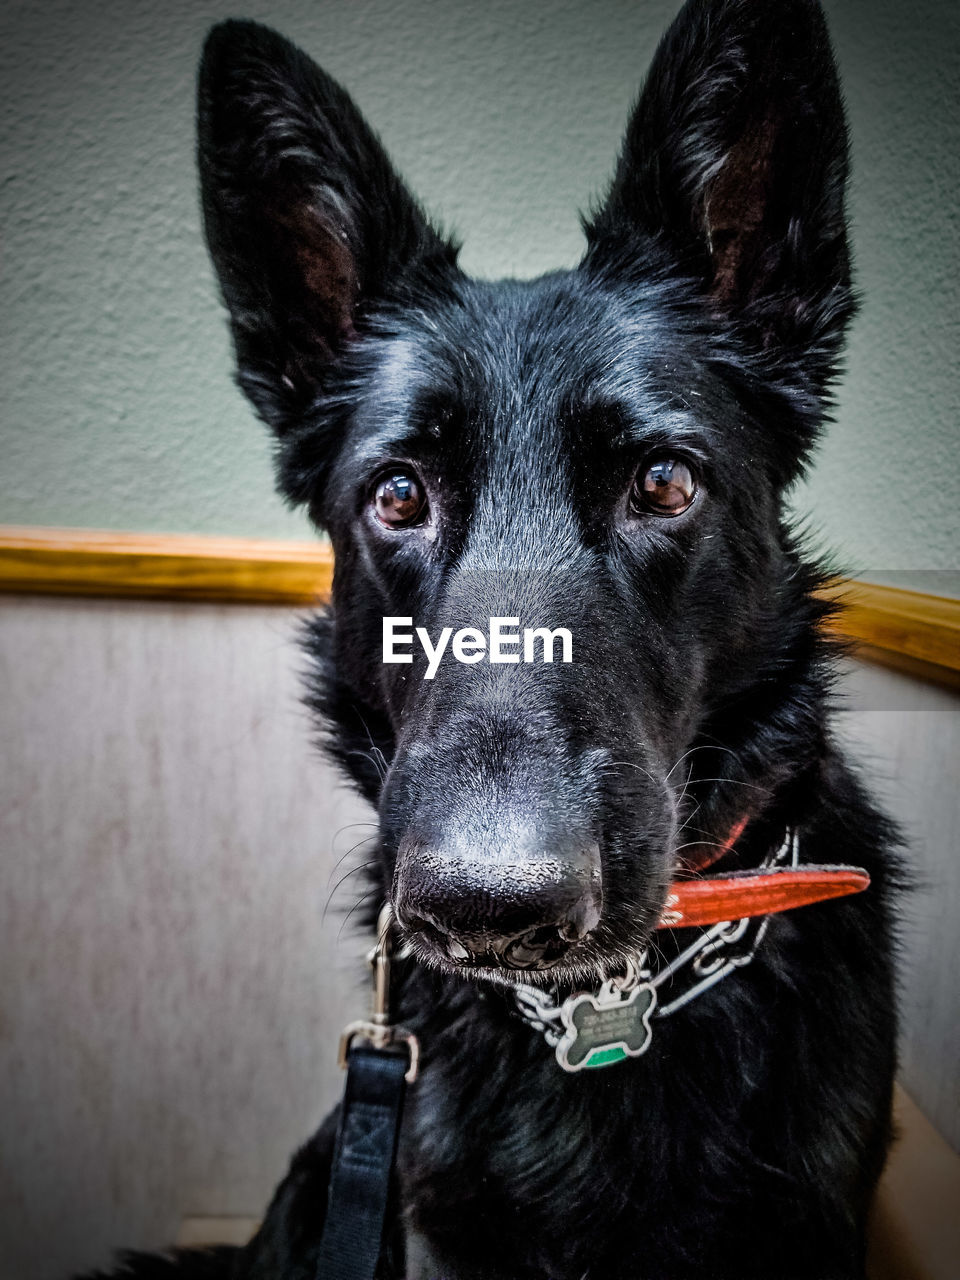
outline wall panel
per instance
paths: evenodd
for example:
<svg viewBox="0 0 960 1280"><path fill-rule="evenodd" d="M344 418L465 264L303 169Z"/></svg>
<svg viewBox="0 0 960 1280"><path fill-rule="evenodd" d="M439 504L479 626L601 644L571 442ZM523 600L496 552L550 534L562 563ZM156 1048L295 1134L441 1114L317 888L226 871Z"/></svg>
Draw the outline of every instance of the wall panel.
<svg viewBox="0 0 960 1280"><path fill-rule="evenodd" d="M0 1278L46 1280L106 1260L109 1245L156 1246L173 1238L182 1214L258 1213L288 1158L337 1097L336 1036L344 1020L367 1010L356 933L340 924L358 889L355 874L342 883L324 920L336 861L370 833L369 814L307 746L308 725L298 702L294 615L285 609L9 598L0 599L0 1106ZM363 859L361 843L332 881Z"/></svg>
<svg viewBox="0 0 960 1280"><path fill-rule="evenodd" d="M0 1280L48 1280L105 1261L111 1245L158 1246L172 1239L182 1216L260 1213L294 1146L311 1131L340 1089L333 1056L338 1028L366 1004L359 938L343 918L359 891L356 873L339 886L324 920L332 884L363 860L369 815L308 746L309 726L297 698L296 611L269 607L5 596L0 605ZM959 882L956 693L902 674L862 665L851 669L849 706L840 723L913 838L911 860L919 886L905 909L904 1068L905 1083L928 1115L960 1147L956 1081Z"/></svg>

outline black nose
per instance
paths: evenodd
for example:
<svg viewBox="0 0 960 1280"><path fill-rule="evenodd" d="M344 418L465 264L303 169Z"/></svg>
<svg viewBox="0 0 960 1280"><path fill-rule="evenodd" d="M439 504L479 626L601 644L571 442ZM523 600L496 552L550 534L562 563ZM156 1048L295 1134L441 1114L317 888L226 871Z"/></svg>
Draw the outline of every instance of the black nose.
<svg viewBox="0 0 960 1280"><path fill-rule="evenodd" d="M554 855L471 857L461 849L455 854L412 846L399 852L393 902L403 928L418 935L444 958L460 966L520 969L545 969L554 966L599 922L601 899L599 852L595 844Z"/></svg>

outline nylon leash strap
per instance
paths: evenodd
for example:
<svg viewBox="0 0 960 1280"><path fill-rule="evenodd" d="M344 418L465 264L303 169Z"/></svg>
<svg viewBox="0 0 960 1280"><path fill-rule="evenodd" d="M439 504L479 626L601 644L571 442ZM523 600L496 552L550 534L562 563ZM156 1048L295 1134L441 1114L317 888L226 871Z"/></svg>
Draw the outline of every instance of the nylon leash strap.
<svg viewBox="0 0 960 1280"><path fill-rule="evenodd" d="M404 1077L409 1065L404 1056L366 1046L349 1050L347 1076L329 1186L327 1211L315 1280L374 1280L383 1240L391 1180L406 1084Z"/></svg>
<svg viewBox="0 0 960 1280"><path fill-rule="evenodd" d="M339 1060L347 1075L329 1182L326 1215L314 1280L374 1280L382 1249L406 1086L417 1078L419 1047L415 1036L389 1022L389 995L392 913L387 905L380 914L377 944L369 957L375 973L374 1011L371 1020L351 1023L341 1035Z"/></svg>

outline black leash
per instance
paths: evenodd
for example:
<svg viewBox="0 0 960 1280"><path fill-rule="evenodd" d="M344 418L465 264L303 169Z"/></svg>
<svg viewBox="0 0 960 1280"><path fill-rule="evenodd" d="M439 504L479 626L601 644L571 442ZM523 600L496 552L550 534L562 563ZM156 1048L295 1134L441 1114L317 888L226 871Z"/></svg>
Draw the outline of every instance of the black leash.
<svg viewBox="0 0 960 1280"><path fill-rule="evenodd" d="M420 1046L412 1034L389 1023L389 998L392 913L387 905L380 914L377 943L369 958L375 970L374 1012L370 1021L353 1022L344 1030L340 1044L340 1064L348 1070L331 1171L326 1215L315 1280L373 1280L382 1248L391 1184L406 1085L416 1079ZM353 1048L354 1039L366 1042Z"/></svg>
<svg viewBox="0 0 960 1280"><path fill-rule="evenodd" d="M317 1280L373 1280L381 1250L405 1087L406 1057L366 1047L350 1050L347 1077L329 1185L327 1212L318 1261Z"/></svg>

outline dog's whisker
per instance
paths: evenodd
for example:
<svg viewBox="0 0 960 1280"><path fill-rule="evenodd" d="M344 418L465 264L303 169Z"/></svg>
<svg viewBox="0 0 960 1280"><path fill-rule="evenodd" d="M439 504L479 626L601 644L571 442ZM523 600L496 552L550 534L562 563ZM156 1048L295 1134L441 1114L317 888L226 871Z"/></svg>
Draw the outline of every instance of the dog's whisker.
<svg viewBox="0 0 960 1280"><path fill-rule="evenodd" d="M329 872L327 879L327 886L329 886L330 882L335 874L343 864L355 851L363 846L379 839L379 833L377 832L358 841L342 855L337 860Z"/></svg>
<svg viewBox="0 0 960 1280"><path fill-rule="evenodd" d="M678 836L688 829L696 829L691 826L693 820L701 810L702 806L699 801L696 800L691 810L678 827L677 832Z"/></svg>
<svg viewBox="0 0 960 1280"><path fill-rule="evenodd" d="M321 914L321 923L325 922L329 909L338 890L350 877L360 874L378 865L378 859L373 859L350 869L340 878L329 892Z"/></svg>
<svg viewBox="0 0 960 1280"><path fill-rule="evenodd" d="M678 837L684 834L690 833L706 838L699 840L692 841L689 843L698 844L714 844L720 847L720 842L717 841L717 835L716 831L688 824L684 824L677 832Z"/></svg>
<svg viewBox="0 0 960 1280"><path fill-rule="evenodd" d="M719 776L715 777L696 778L696 784L719 783L745 787L761 792L769 794L769 788L760 784L749 782L743 779L728 777Z"/></svg>
<svg viewBox="0 0 960 1280"><path fill-rule="evenodd" d="M365 719L358 711L358 716L370 743L372 753L379 758L379 763L378 767L380 771L381 781L385 781L389 771L389 764L380 746L376 743ZM373 763L377 764L375 758Z"/></svg>
<svg viewBox="0 0 960 1280"><path fill-rule="evenodd" d="M704 749L700 746L694 746L682 754L665 776L665 781L668 782L677 768L689 758L695 755L699 751Z"/></svg>
<svg viewBox="0 0 960 1280"><path fill-rule="evenodd" d="M337 933L337 938L338 942L342 938L343 932L353 915L375 894L380 891L376 888L372 888L360 896L346 914L343 919Z"/></svg>
<svg viewBox="0 0 960 1280"><path fill-rule="evenodd" d="M678 853L684 849L690 847L703 847L719 849L726 849L727 847L724 843L713 840L692 840L676 846L674 851Z"/></svg>
<svg viewBox="0 0 960 1280"><path fill-rule="evenodd" d="M334 834L331 844L335 847L336 842L343 833L347 831L366 828L374 831L379 830L379 823L367 820L354 822L341 825Z"/></svg>
<svg viewBox="0 0 960 1280"><path fill-rule="evenodd" d="M347 758L358 757L367 761L372 764L379 777L381 782L385 781L387 775L387 771L383 764L376 758L373 752L364 750L360 748L354 748L344 753Z"/></svg>
<svg viewBox="0 0 960 1280"><path fill-rule="evenodd" d="M689 787L693 769L692 760L680 794L675 801L676 808L679 811L683 804Z"/></svg>

